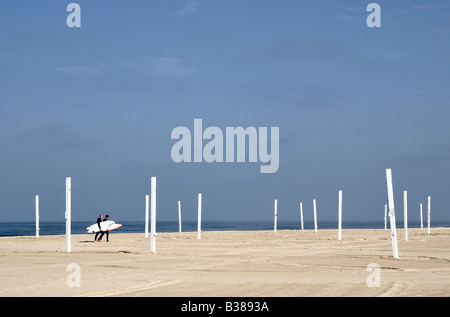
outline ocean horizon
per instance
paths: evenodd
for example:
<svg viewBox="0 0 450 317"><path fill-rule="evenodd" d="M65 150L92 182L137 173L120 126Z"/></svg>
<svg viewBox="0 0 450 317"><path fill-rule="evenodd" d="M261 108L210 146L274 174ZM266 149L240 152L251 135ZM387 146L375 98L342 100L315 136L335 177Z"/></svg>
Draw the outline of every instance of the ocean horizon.
<svg viewBox="0 0 450 317"><path fill-rule="evenodd" d="M273 230L274 226L272 221L267 220L255 221L205 221L202 221L202 231L244 231L267 230ZM36 234L35 229L35 222L0 222L0 237L5 236L32 236ZM40 223L39 235L65 235L65 221L48 221ZM384 220L380 221L347 221L342 223L342 229L384 229ZM122 227L113 233L144 233L145 229L144 221L124 221ZM156 232L179 232L178 221L157 221L156 228ZM86 227L92 225L92 222L82 221L72 221L71 226L71 230L72 234L87 234ZM299 221L277 221L277 230L301 230ZM183 221L182 226L182 232L193 232L197 231L197 221ZM318 230L323 229L337 229L337 221L320 221L318 224ZM450 227L450 221L433 221L431 227ZM314 221L304 221L304 230L314 230ZM407 228L420 228L420 221L410 221ZM403 221L397 221L397 229L403 229ZM428 225L424 222L423 226L425 229ZM387 225L389 230L389 220Z"/></svg>

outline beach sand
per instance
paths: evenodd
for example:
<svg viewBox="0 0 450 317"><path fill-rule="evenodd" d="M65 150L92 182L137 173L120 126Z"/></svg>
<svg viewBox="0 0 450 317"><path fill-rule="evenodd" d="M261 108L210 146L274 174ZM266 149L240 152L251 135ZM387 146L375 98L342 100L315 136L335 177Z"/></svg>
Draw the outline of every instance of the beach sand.
<svg viewBox="0 0 450 317"><path fill-rule="evenodd" d="M114 232L110 233L110 242L93 242L94 236L88 234L72 235L72 253L65 252L65 236L54 236L0 237L0 296L108 296L195 297L231 297L366 296L450 296L450 228L432 228L431 235L424 230L409 228L408 233L409 241L403 239L403 230L398 230L399 259L393 259L390 232L382 229L343 229L341 242L337 240L337 230L319 230L317 234L312 230L246 231L221 232L205 231L199 241L196 232L176 233L157 233L155 254L150 252L150 239L141 234L133 234ZM79 287L72 284L79 280ZM71 263L78 269L72 270Z"/></svg>

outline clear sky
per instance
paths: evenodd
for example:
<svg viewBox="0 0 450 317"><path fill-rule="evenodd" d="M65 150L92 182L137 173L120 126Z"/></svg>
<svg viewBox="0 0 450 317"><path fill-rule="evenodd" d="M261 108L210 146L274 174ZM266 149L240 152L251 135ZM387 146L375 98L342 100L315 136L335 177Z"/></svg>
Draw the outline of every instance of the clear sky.
<svg viewBox="0 0 450 317"><path fill-rule="evenodd" d="M41 221L64 220L65 198L65 177L72 176L72 220L94 221L99 213L109 213L115 221L144 220L145 195L150 193L150 177L157 176L157 216L159 220L177 220L177 200L182 200L183 219L195 220L197 193L203 193L203 220L268 220L273 218L273 200L278 198L278 220L299 219L299 201L303 202L305 220L312 220L312 200L317 199L318 221L337 219L338 190L343 189L344 220L383 220L386 197L385 168L392 168L398 222L403 216L402 191L408 190L409 220L419 220L419 203L432 195L432 219L450 221L450 1L377 1L381 8L381 28L369 28L366 23L368 1L171 0L129 1L78 0L81 10L81 28L69 28L66 23L68 0L1 0L0 10L0 221L34 221L34 195L40 194ZM204 127L279 127L280 165L276 174L260 174L260 163L174 163L171 158L171 131L180 125L193 129L194 118L202 118Z"/></svg>

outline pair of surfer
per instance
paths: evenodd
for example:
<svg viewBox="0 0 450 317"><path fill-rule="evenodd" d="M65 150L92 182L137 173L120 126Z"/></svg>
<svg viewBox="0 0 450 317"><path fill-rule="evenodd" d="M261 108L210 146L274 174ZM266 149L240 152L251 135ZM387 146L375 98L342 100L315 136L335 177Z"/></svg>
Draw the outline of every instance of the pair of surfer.
<svg viewBox="0 0 450 317"><path fill-rule="evenodd" d="M97 220L97 224L100 230L100 231L95 234L95 238L94 241L101 241L103 236L105 233L106 232L106 238L108 243L109 241L109 231L103 231L102 231L101 227L100 223L101 225L103 215L100 214L98 219ZM109 215L106 215L104 220L102 221L106 221L109 219Z"/></svg>

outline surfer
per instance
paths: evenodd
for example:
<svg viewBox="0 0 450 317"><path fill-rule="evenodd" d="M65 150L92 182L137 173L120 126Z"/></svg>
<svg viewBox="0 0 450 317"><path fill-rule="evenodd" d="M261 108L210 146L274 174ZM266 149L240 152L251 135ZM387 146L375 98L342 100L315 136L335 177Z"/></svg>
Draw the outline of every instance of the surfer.
<svg viewBox="0 0 450 317"><path fill-rule="evenodd" d="M109 242L109 231L107 231L103 232L105 231L102 231L100 236L98 240L99 241L101 241L103 236L105 233L106 232L106 236L107 242ZM102 221L107 221L109 219L109 215L106 215L104 220Z"/></svg>
<svg viewBox="0 0 450 317"><path fill-rule="evenodd" d="M102 214L100 214L97 220L97 224L100 230L100 231L95 234L94 242L95 241L100 241L103 234L103 230L102 232L100 224L102 220ZM101 235L99 239L100 240L97 240L97 236L98 237L101 232Z"/></svg>

